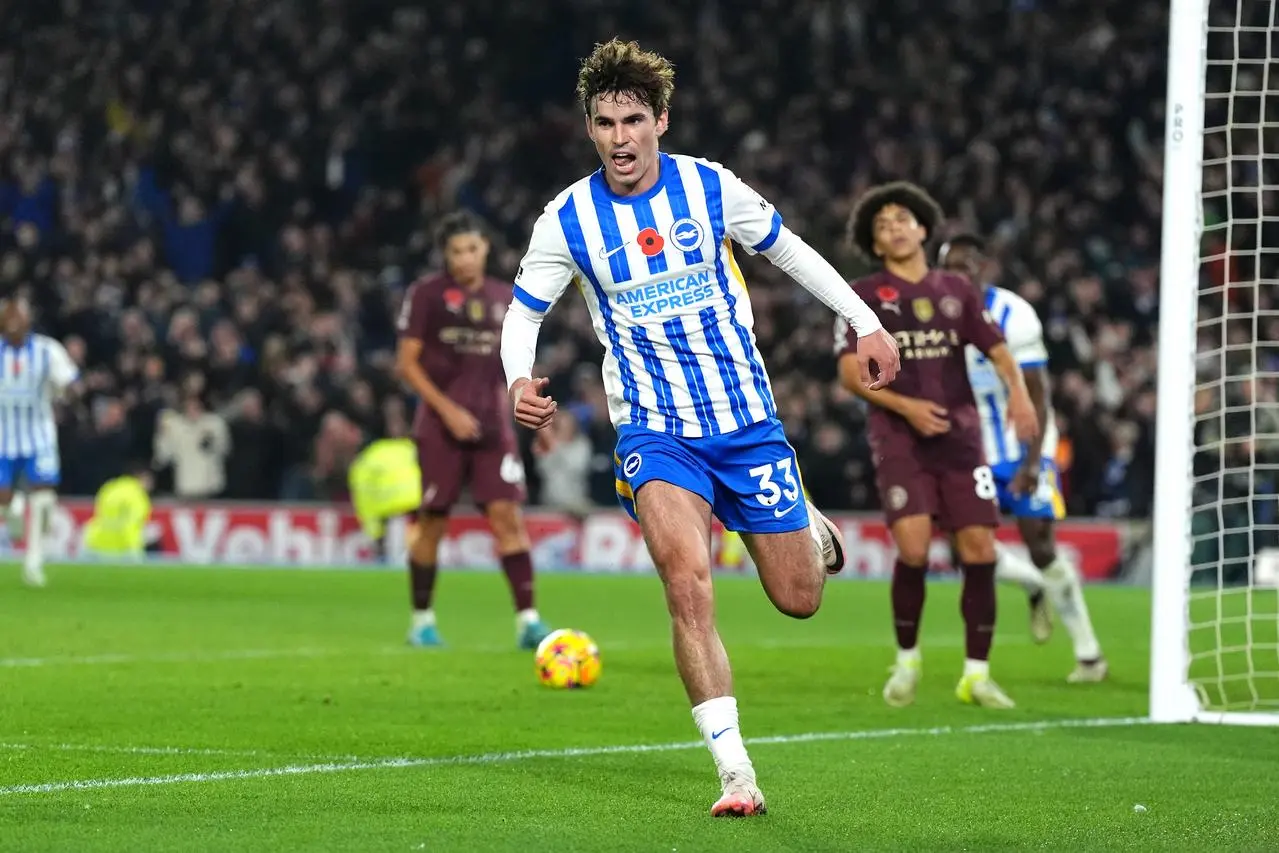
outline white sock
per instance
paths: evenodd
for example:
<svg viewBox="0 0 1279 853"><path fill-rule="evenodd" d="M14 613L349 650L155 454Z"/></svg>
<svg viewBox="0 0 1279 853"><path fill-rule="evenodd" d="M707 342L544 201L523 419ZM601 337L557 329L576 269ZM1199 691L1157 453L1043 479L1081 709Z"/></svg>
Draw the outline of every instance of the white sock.
<svg viewBox="0 0 1279 853"><path fill-rule="evenodd" d="M823 539L827 532L824 525L820 520L819 516L815 508L811 504L808 506L809 528L810 534L820 555L823 547Z"/></svg>
<svg viewBox="0 0 1279 853"><path fill-rule="evenodd" d="M34 493L30 500L31 506L27 518L24 565L27 571L35 576L42 572L43 565L43 553L45 534L50 517L56 504L56 494L47 490L41 490Z"/></svg>
<svg viewBox="0 0 1279 853"><path fill-rule="evenodd" d="M989 662L971 659L966 659L964 665L963 673L965 677L972 676L989 677Z"/></svg>
<svg viewBox="0 0 1279 853"><path fill-rule="evenodd" d="M899 649L896 658L897 664L905 666L918 666L922 660L921 653L918 646L910 649Z"/></svg>
<svg viewBox="0 0 1279 853"><path fill-rule="evenodd" d="M729 695L708 700L692 708L693 718L711 752L722 782L726 782L729 776L747 776L752 782L756 777L740 732L736 699Z"/></svg>
<svg viewBox="0 0 1279 853"><path fill-rule="evenodd" d="M1008 549L1001 547L996 550L995 576L998 581L1013 583L1022 586L1030 595L1043 591L1045 586L1043 575L1030 561L1019 556Z"/></svg>
<svg viewBox="0 0 1279 853"><path fill-rule="evenodd" d="M411 625L415 631L424 627L433 627L436 623L435 615L433 609L426 609L424 610L416 610L413 612Z"/></svg>
<svg viewBox="0 0 1279 853"><path fill-rule="evenodd" d="M1072 640L1075 655L1078 660L1094 660L1101 657L1101 649L1093 629L1078 572L1066 559L1059 555L1043 572L1047 582L1045 587L1050 603L1056 611Z"/></svg>
<svg viewBox="0 0 1279 853"><path fill-rule="evenodd" d="M516 617L517 628L522 630L529 625L540 621L539 612L534 608L528 608L517 612Z"/></svg>
<svg viewBox="0 0 1279 853"><path fill-rule="evenodd" d="M7 509L7 514L10 519L21 519L26 509L26 494L20 491L14 493Z"/></svg>

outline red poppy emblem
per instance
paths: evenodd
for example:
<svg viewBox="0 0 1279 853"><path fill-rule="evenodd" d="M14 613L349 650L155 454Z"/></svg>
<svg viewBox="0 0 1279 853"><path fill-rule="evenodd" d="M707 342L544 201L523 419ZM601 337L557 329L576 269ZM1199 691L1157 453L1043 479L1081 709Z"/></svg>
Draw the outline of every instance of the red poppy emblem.
<svg viewBox="0 0 1279 853"><path fill-rule="evenodd" d="M899 300L900 296L899 292L894 288L887 286L882 286L877 289L876 294L877 298L882 302L894 302Z"/></svg>
<svg viewBox="0 0 1279 853"><path fill-rule="evenodd" d="M457 312L461 310L465 298L462 292L456 289L449 289L444 292L443 297L444 302L447 309L453 312Z"/></svg>
<svg viewBox="0 0 1279 853"><path fill-rule="evenodd" d="M650 257L658 254L663 250L664 244L664 238L652 227L641 230L637 236L637 241L643 254Z"/></svg>

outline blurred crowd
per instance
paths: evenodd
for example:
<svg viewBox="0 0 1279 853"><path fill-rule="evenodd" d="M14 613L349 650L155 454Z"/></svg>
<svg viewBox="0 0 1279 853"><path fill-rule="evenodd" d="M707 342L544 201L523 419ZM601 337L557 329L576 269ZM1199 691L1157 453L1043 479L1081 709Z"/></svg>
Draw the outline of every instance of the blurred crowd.
<svg viewBox="0 0 1279 853"><path fill-rule="evenodd" d="M251 499L342 499L347 464L366 439L406 433L414 405L391 375L395 312L407 284L432 265L431 226L441 213L467 206L493 225L493 273L513 274L533 219L556 190L596 166L572 92L578 60L594 42L621 33L668 53L680 71L665 148L720 159L777 204L789 223L852 277L865 272L842 238L853 199L870 184L904 177L930 188L950 216L945 231L976 230L990 237L1001 283L1031 300L1045 322L1071 513L1120 517L1148 514L1152 497L1154 394L1167 5L1157 0L902 0L889 4L844 0L672 0L635 12L620 0L434 4L365 0L55 0L11 5L0 41L0 287L29 286L43 330L60 338L84 369L86 394L62 416L65 491L87 494L133 459L152 459L176 494ZM828 312L761 259L745 260L760 338L786 427L817 503L828 508L872 508L875 501L861 405L835 386ZM567 297L545 324L540 359L565 416L552 455L529 459L534 496L571 509L613 503L612 442L597 366L601 353L580 300ZM1251 386L1228 381L1245 343L1277 333L1227 315L1276 305L1260 285L1230 286L1274 274L1271 255L1240 264L1236 250L1261 246L1261 227L1210 230L1205 245L1221 262L1205 268L1205 293L1216 294L1218 324L1203 324L1204 378L1216 381L1197 402L1205 413L1229 408L1240 393L1275 404L1274 354ZM1254 171L1219 174L1221 198L1274 211L1253 129ZM1223 450L1218 469L1236 465Z"/></svg>

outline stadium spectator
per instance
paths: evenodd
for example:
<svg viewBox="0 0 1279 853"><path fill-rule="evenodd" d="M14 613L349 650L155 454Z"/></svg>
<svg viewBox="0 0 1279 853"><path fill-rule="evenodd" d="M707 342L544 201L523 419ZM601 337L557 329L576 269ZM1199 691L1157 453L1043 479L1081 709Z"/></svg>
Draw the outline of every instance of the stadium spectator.
<svg viewBox="0 0 1279 853"><path fill-rule="evenodd" d="M198 391L190 390L184 398L180 412L165 410L161 412L156 432L153 462L158 468L173 467L174 493L183 498L219 498L225 489L226 478L225 467L227 458L233 450L227 425L220 415L207 411Z"/></svg>

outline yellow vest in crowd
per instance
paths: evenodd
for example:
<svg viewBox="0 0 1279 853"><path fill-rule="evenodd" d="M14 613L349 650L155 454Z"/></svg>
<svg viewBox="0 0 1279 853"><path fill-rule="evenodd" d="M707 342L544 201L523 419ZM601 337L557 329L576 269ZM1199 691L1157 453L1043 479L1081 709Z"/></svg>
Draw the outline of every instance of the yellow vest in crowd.
<svg viewBox="0 0 1279 853"><path fill-rule="evenodd" d="M85 529L85 545L88 550L100 556L141 556L145 550L145 528L151 514L151 502L147 491L139 479L132 476L121 476L108 481L101 488L95 497L94 514Z"/></svg>
<svg viewBox="0 0 1279 853"><path fill-rule="evenodd" d="M372 443L357 456L349 471L349 483L355 512L365 534L372 540L381 539L386 519L418 509L422 495L422 480L417 458L416 447L410 439L382 439Z"/></svg>

